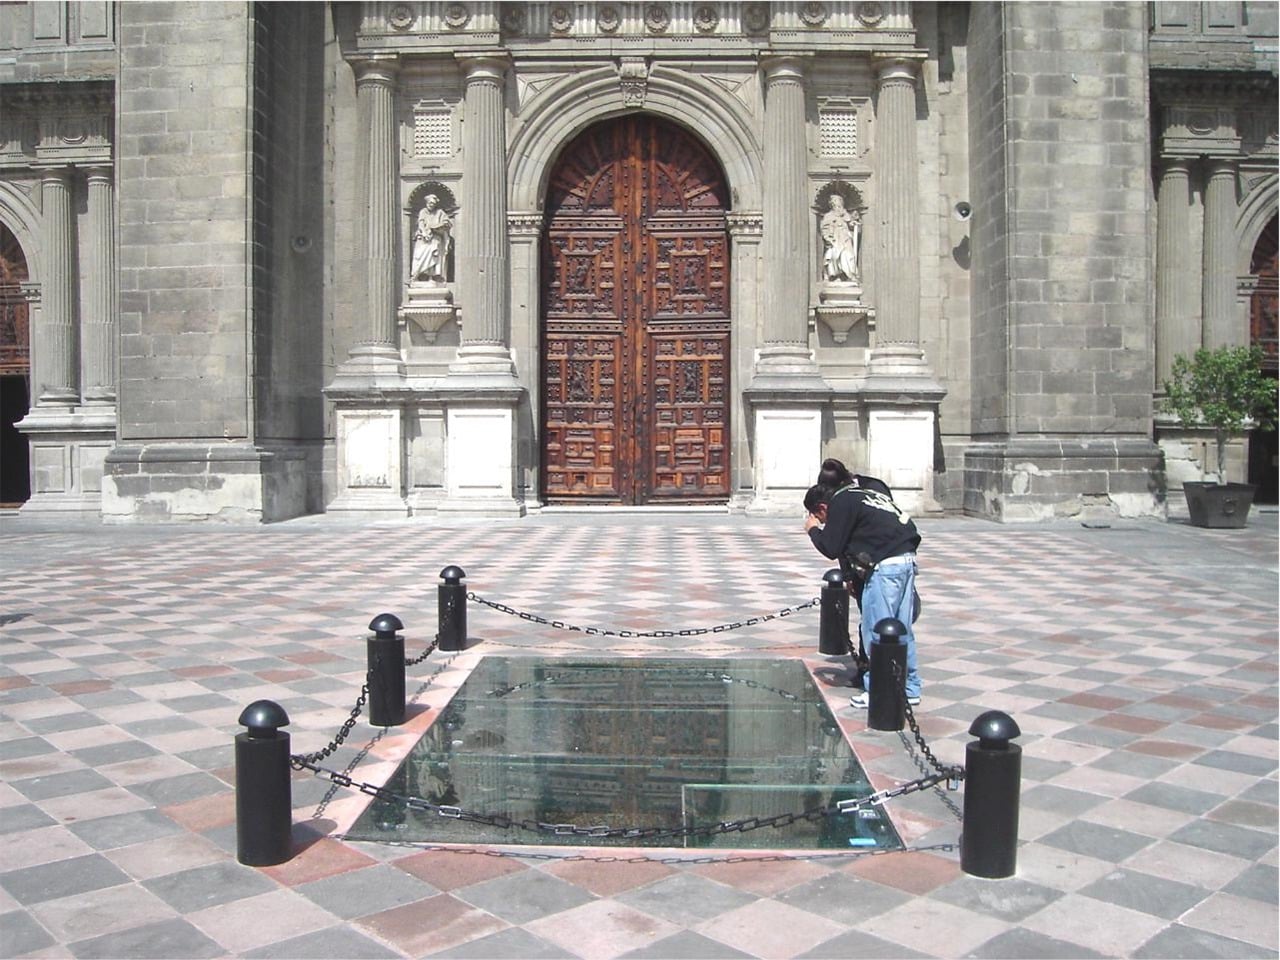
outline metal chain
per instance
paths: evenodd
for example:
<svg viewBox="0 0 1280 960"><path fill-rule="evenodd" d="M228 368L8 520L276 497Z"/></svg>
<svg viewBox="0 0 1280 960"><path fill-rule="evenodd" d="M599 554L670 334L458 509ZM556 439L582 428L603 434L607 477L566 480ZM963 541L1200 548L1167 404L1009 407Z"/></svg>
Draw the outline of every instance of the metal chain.
<svg viewBox="0 0 1280 960"><path fill-rule="evenodd" d="M940 778L957 784L949 789L957 789L959 781L963 780L965 776L964 767L957 765L945 765L934 755L924 738L911 706L907 701L904 694L905 715L906 721L922 754L936 771L944 776ZM897 662L889 661L893 672L895 682L901 690L903 681L901 670Z"/></svg>
<svg viewBox="0 0 1280 960"><path fill-rule="evenodd" d="M645 855L623 856L576 854L522 850L518 851L469 846L442 845L429 842L391 839L370 839L335 833L333 839L348 842L371 842L387 846L463 855L551 862L578 862L631 864L650 863L678 866L687 865L785 862L790 861L805 862L858 859L905 853L938 852L959 852L959 843L940 843L914 847L868 849L811 853L746 855L739 853L720 855L654 857Z"/></svg>
<svg viewBox="0 0 1280 960"><path fill-rule="evenodd" d="M505 829L516 829L546 835L594 839L669 840L692 838L708 838L734 832L746 832L766 827L779 828L801 821L810 821L881 805L891 798L927 789L947 779L944 774L933 774L864 797L840 801L833 805L800 812L722 822L711 826L657 827L611 827L604 825L584 827L566 823L550 823L529 819L516 820L503 814L484 814L465 810L455 805L439 805L420 797L404 795L374 784L356 781L346 773L322 767L304 757L295 756L292 760L295 769L307 769L341 787L353 789L382 801L447 818Z"/></svg>
<svg viewBox="0 0 1280 960"><path fill-rule="evenodd" d="M755 625L791 615L819 604L820 598L816 597L805 603L783 609L775 613L762 615L710 627L675 630L632 631L572 625L560 620L552 620L533 614L517 610L507 605L486 599L472 592L467 592L467 598L502 613L545 626L588 635L627 638L662 638L689 637L720 633Z"/></svg>
<svg viewBox="0 0 1280 960"><path fill-rule="evenodd" d="M307 764L317 762L326 758L336 751L346 739L355 725L367 700L371 677L368 673L356 702L349 716L331 742L319 751L307 754L292 755L290 759L294 769L303 769Z"/></svg>
<svg viewBox="0 0 1280 960"><path fill-rule="evenodd" d="M422 654L414 658L410 659L406 658L404 662L406 667L419 664L426 660L429 655L437 649L439 641L439 635L438 633L428 645Z"/></svg>
<svg viewBox="0 0 1280 960"><path fill-rule="evenodd" d="M784 699L798 703L801 698L795 693L770 686L751 679L738 678L723 672L703 669L700 674L707 679L719 680L725 683L738 683L753 689L758 689L775 694ZM500 699L523 689L554 683L571 675L567 673L551 674L517 684L500 687L491 690L489 695Z"/></svg>
<svg viewBox="0 0 1280 960"><path fill-rule="evenodd" d="M948 778L946 791L935 787L933 792L938 799L951 813L958 820L963 820L963 810L947 795L947 791L955 791L959 786L959 779ZM928 774L928 767L914 748L911 739L903 731L898 731L898 735L909 757L918 770L923 774Z"/></svg>

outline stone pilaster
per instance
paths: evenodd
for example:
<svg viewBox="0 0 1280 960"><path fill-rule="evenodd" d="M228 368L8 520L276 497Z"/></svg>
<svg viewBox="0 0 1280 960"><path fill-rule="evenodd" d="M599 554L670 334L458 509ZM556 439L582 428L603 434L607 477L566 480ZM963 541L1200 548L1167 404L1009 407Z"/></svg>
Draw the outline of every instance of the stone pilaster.
<svg viewBox="0 0 1280 960"><path fill-rule="evenodd" d="M802 62L796 57L777 57L765 61L764 172L763 210L764 222L762 261L764 276L764 337L757 372L817 376L808 343L808 309L810 266L809 214L807 200L807 163L804 78Z"/></svg>
<svg viewBox="0 0 1280 960"><path fill-rule="evenodd" d="M114 224L114 192L112 170L108 167L94 167L88 171L88 229L89 233L86 299L82 316L82 360L85 400L90 403L114 403L116 396L116 286Z"/></svg>
<svg viewBox="0 0 1280 960"><path fill-rule="evenodd" d="M1203 345L1209 347L1244 343L1247 335L1244 325L1237 322L1235 255L1236 181L1236 163L1233 159L1211 158L1206 161L1205 173L1202 307L1203 315Z"/></svg>
<svg viewBox="0 0 1280 960"><path fill-rule="evenodd" d="M873 211L872 261L876 312L876 334L871 357L871 371L912 372L912 368L924 368L924 359L920 344L920 289L918 182L919 171L916 124L916 85L919 66L916 57L895 55L877 57L878 97L876 108L877 136L874 158L877 203Z"/></svg>
<svg viewBox="0 0 1280 960"><path fill-rule="evenodd" d="M461 342L451 374L514 378L507 335L510 297L508 267L506 169L506 119L503 95L507 63L505 57L484 55L462 57L465 84L465 121L463 131L464 191L457 252L459 301L461 309Z"/></svg>
<svg viewBox="0 0 1280 960"><path fill-rule="evenodd" d="M1156 325L1156 390L1162 393L1164 380L1170 375L1173 358L1181 353L1190 353L1200 344L1193 320L1192 301L1193 264L1190 254L1190 161L1185 158L1170 158L1165 161L1161 174L1157 204L1157 238L1155 303Z"/></svg>
<svg viewBox="0 0 1280 960"><path fill-rule="evenodd" d="M38 405L75 405L79 399L78 355L76 329L76 255L70 178L67 167L45 170L42 179L42 212L43 244L47 276L42 294L42 327L37 338L39 349L36 353L39 362L37 400Z"/></svg>
<svg viewBox="0 0 1280 960"><path fill-rule="evenodd" d="M397 339L397 313L399 287L397 275L397 170L398 148L394 101L398 64L395 59L369 59L356 63L356 87L364 136L360 212L363 217L359 258L365 283L365 305L361 335L353 345L344 372L353 373L361 369L372 375L404 376Z"/></svg>

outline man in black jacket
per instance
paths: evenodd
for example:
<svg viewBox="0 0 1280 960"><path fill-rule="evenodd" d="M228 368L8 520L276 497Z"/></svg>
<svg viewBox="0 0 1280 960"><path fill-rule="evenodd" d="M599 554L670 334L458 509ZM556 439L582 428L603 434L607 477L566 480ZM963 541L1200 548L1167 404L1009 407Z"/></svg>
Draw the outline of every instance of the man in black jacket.
<svg viewBox="0 0 1280 960"><path fill-rule="evenodd" d="M817 484L805 494L806 519L804 527L816 549L831 560L846 559L856 570L869 567L862 590L860 633L868 654L878 639L873 628L878 621L889 616L901 621L906 631L902 638L907 654L906 698L910 705L918 704L921 690L912 625L916 566L915 553L921 538L912 520L897 507L892 498L872 489L847 486L835 490ZM850 699L854 706L865 707L873 676L868 671L863 678L863 691Z"/></svg>

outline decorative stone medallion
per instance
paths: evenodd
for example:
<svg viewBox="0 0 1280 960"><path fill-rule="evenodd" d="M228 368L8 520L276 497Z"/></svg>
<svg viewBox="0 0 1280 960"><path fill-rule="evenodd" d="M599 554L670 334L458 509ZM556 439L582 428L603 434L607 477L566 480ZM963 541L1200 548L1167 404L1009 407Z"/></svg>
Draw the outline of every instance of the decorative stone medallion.
<svg viewBox="0 0 1280 960"><path fill-rule="evenodd" d="M654 33L662 33L667 30L671 21L670 12L666 4L651 4L646 8L644 18L647 29Z"/></svg>
<svg viewBox="0 0 1280 960"><path fill-rule="evenodd" d="M388 16L388 23L393 29L400 30L406 30L414 23L414 15L412 10L408 5L402 4L397 4L390 9Z"/></svg>
<svg viewBox="0 0 1280 960"><path fill-rule="evenodd" d="M766 31L770 24L770 16L768 8L765 4L753 3L745 6L742 13L742 21L744 29L750 33L761 33Z"/></svg>
<svg viewBox="0 0 1280 960"><path fill-rule="evenodd" d="M600 8L597 13L596 25L599 30L604 33L609 34L615 33L619 28L621 24L621 18L616 7L606 5Z"/></svg>
<svg viewBox="0 0 1280 960"><path fill-rule="evenodd" d="M696 9L693 22L696 30L702 33L713 33L719 24L719 14L715 7L708 5L703 5Z"/></svg>
<svg viewBox="0 0 1280 960"><path fill-rule="evenodd" d="M807 2L802 8L800 14L801 19L808 27L820 27L828 20L829 13L825 4L818 2Z"/></svg>
<svg viewBox="0 0 1280 960"><path fill-rule="evenodd" d="M501 21L502 27L507 33L514 34L524 33L526 21L526 16L523 8L515 5L507 5L503 11Z"/></svg>
<svg viewBox="0 0 1280 960"><path fill-rule="evenodd" d="M470 21L470 12L464 4L459 3L451 4L447 7L444 16L445 25L451 29L458 30L464 28Z"/></svg>
<svg viewBox="0 0 1280 960"><path fill-rule="evenodd" d="M857 19L865 26L875 27L884 19L884 10L881 3L870 0L859 5L856 12Z"/></svg>
<svg viewBox="0 0 1280 960"><path fill-rule="evenodd" d="M549 23L551 31L558 34L567 34L573 26L573 14L568 5L557 5L550 10Z"/></svg>

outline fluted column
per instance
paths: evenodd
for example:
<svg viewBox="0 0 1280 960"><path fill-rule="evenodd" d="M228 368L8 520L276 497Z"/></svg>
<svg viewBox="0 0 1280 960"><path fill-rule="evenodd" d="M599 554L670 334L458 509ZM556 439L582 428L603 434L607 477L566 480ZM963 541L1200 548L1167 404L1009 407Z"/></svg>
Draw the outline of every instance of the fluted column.
<svg viewBox="0 0 1280 960"><path fill-rule="evenodd" d="M1206 161L1205 177L1202 304L1204 321L1203 343L1208 347L1245 343L1245 329L1237 321L1234 224L1236 215L1236 164L1234 160L1215 158Z"/></svg>
<svg viewBox="0 0 1280 960"><path fill-rule="evenodd" d="M898 360L921 358L919 304L921 287L918 236L918 165L916 131L916 83L918 64L913 58L889 57L878 62L878 100L876 108L877 133L874 165L877 201L873 213L874 284L876 305L876 353L892 352Z"/></svg>
<svg viewBox="0 0 1280 960"><path fill-rule="evenodd" d="M363 196L360 212L364 219L359 256L365 287L364 329L350 352L353 359L361 359L378 366L390 363L399 364L396 311L399 288L396 269L398 209L397 198L397 130L394 111L394 96L398 64L394 59L370 59L357 63L356 90L363 135L362 181L359 191Z"/></svg>
<svg viewBox="0 0 1280 960"><path fill-rule="evenodd" d="M116 283L114 229L114 191L111 167L95 167L88 171L88 262L86 296L82 318L81 362L84 373L85 398L87 402L112 403L116 396Z"/></svg>
<svg viewBox="0 0 1280 960"><path fill-rule="evenodd" d="M758 365L762 373L812 365L808 343L809 255L804 75L801 60L789 56L765 60L764 170L763 197L764 233L761 254L763 270L763 342Z"/></svg>
<svg viewBox="0 0 1280 960"><path fill-rule="evenodd" d="M1162 393L1164 380L1170 375L1173 358L1180 353L1191 353L1200 343L1193 317L1192 258L1190 254L1190 200L1189 183L1190 161L1185 158L1170 158L1165 161L1160 180L1157 201L1157 235L1155 308L1156 316L1156 390Z"/></svg>
<svg viewBox="0 0 1280 960"><path fill-rule="evenodd" d="M46 271L42 301L42 335L38 338L42 355L39 374L43 384L38 397L40 404L76 404L79 398L76 325L76 247L73 228L72 202L68 168L45 170L42 179L42 224Z"/></svg>
<svg viewBox="0 0 1280 960"><path fill-rule="evenodd" d="M465 84L465 119L463 131L464 195L459 226L457 282L461 312L461 341L456 366L460 372L509 374L513 372L507 340L509 305L506 170L506 122L503 92L507 63L502 57L486 56L463 57Z"/></svg>

